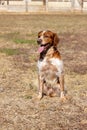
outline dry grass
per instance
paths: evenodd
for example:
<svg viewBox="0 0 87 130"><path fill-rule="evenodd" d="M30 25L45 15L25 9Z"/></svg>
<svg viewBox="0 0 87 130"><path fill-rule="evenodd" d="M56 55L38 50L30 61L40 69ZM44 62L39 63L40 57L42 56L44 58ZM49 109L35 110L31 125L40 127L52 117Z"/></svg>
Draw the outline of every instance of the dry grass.
<svg viewBox="0 0 87 130"><path fill-rule="evenodd" d="M12 15L0 15L0 130L87 130L87 15L29 15ZM37 92L37 87L38 83L37 78L37 65L38 55L37 51L38 47L36 43L37 33L41 30L45 30L48 29L56 32L59 34L60 40L59 49L62 55L64 61L65 67L65 80L67 87L68 91L67 95L68 99L65 103L60 102L59 97L51 98L45 97L40 101L36 100Z"/></svg>

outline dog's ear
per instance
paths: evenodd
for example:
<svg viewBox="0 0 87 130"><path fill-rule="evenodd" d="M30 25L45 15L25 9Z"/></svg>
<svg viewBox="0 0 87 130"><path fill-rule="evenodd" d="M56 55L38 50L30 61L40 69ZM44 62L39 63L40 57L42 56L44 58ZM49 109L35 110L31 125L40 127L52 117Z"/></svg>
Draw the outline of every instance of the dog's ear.
<svg viewBox="0 0 87 130"><path fill-rule="evenodd" d="M57 34L55 32L54 34L53 45L56 47L57 46L59 42L59 38Z"/></svg>

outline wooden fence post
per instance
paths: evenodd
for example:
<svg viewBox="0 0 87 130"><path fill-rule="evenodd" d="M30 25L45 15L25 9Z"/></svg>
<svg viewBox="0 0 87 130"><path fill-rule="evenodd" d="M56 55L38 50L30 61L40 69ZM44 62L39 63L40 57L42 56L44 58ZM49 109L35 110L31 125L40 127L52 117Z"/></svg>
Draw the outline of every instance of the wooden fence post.
<svg viewBox="0 0 87 130"><path fill-rule="evenodd" d="M9 5L9 0L7 0L7 5Z"/></svg>
<svg viewBox="0 0 87 130"><path fill-rule="evenodd" d="M74 11L75 0L71 0L71 10Z"/></svg>
<svg viewBox="0 0 87 130"><path fill-rule="evenodd" d="M43 0L43 5L47 6L46 5L46 0Z"/></svg>
<svg viewBox="0 0 87 130"><path fill-rule="evenodd" d="M48 11L48 0L46 0L46 11Z"/></svg>
<svg viewBox="0 0 87 130"><path fill-rule="evenodd" d="M84 2L83 1L85 0L81 0L81 13L83 10L83 4Z"/></svg>
<svg viewBox="0 0 87 130"><path fill-rule="evenodd" d="M25 0L25 11L28 12L28 0Z"/></svg>

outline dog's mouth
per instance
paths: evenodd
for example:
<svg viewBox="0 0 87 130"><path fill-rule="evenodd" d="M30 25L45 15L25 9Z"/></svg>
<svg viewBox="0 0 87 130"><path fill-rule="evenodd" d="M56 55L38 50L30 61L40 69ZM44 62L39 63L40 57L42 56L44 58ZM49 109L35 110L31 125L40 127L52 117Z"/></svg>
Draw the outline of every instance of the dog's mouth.
<svg viewBox="0 0 87 130"><path fill-rule="evenodd" d="M46 43L48 44L43 44L45 45L41 44L38 50L39 53L43 53L42 52L47 50L50 46L50 43Z"/></svg>
<svg viewBox="0 0 87 130"><path fill-rule="evenodd" d="M43 52L45 48L44 46L40 46L38 50L39 53Z"/></svg>

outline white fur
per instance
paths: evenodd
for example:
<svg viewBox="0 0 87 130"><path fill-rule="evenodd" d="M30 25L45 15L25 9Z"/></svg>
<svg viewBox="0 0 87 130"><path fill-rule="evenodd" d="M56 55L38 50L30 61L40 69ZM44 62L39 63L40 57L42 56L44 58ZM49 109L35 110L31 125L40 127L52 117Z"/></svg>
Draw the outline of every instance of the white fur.
<svg viewBox="0 0 87 130"><path fill-rule="evenodd" d="M42 34L43 35L39 38L42 39L42 44L45 44L44 37L44 33L47 31L43 31Z"/></svg>
<svg viewBox="0 0 87 130"><path fill-rule="evenodd" d="M47 31L43 31L42 36L43 34Z"/></svg>
<svg viewBox="0 0 87 130"><path fill-rule="evenodd" d="M43 36L46 31L44 31L43 30L42 35L40 38L43 40L44 37Z"/></svg>
<svg viewBox="0 0 87 130"><path fill-rule="evenodd" d="M51 63L51 64L55 65L58 71L59 72L57 72L59 76L63 71L63 61L57 58L52 58L50 59Z"/></svg>
<svg viewBox="0 0 87 130"><path fill-rule="evenodd" d="M63 61L58 59L59 58L52 58L48 61L50 61L50 63L56 67L58 71L56 73L58 76L61 75L62 71L63 73ZM42 61L38 61L38 65L39 73L41 71L42 67L48 64L47 60L45 59Z"/></svg>
<svg viewBox="0 0 87 130"><path fill-rule="evenodd" d="M38 64L37 64L39 71L43 68L42 67L46 65L47 63L45 58L43 61L38 61Z"/></svg>

